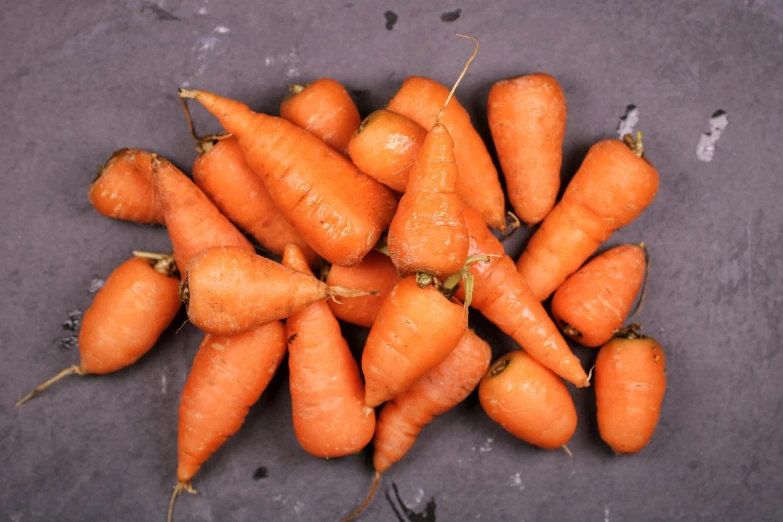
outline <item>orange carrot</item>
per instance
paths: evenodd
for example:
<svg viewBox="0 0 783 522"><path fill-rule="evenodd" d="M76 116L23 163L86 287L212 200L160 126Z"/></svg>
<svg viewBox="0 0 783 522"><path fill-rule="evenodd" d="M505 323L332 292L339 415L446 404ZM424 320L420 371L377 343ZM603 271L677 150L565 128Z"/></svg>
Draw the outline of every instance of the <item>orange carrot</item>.
<svg viewBox="0 0 783 522"><path fill-rule="evenodd" d="M646 446L651 439L660 415L660 409L666 388L665 357L662 348L656 340L636 332L637 325L633 325L600 349L595 365L595 386L598 422L601 438L617 453L636 453Z"/></svg>
<svg viewBox="0 0 783 522"><path fill-rule="evenodd" d="M426 130L417 123L399 114L386 110L379 110L370 114L361 124L349 143L349 154L352 161L361 171L398 192L404 193L408 183L410 171L427 134Z"/></svg>
<svg viewBox="0 0 783 522"><path fill-rule="evenodd" d="M125 148L114 152L90 185L88 191L88 199L98 212L107 217L148 224L164 224L163 209L156 190L151 170L151 154L145 151Z"/></svg>
<svg viewBox="0 0 783 522"><path fill-rule="evenodd" d="M489 226L501 230L505 230L505 200L496 169L484 143L471 124L468 112L454 99L443 113L441 120L446 127L454 143L454 153L459 171L460 182L457 188L457 192L464 202L478 212ZM431 79L416 76L407 78L401 88L388 104L387 109L407 117L414 121L426 129L431 129L436 122L436 117L449 94L449 89Z"/></svg>
<svg viewBox="0 0 783 522"><path fill-rule="evenodd" d="M199 188L186 176L167 160L153 154L152 163L152 170L159 196L163 204L166 225L174 250L174 255L180 272L184 275L187 265L194 256L208 248L218 246L235 246L255 253L254 248L244 235L228 220Z"/></svg>
<svg viewBox="0 0 783 522"><path fill-rule="evenodd" d="M175 317L181 305L178 295L179 278L173 276L176 270L172 256L142 253L137 255L154 258L134 257L119 265L107 279L104 286L98 291L92 304L84 314L78 339L81 362L64 370L38 387L15 404L20 406L63 377L73 374L109 374L131 365L152 348L161 334Z"/></svg>
<svg viewBox="0 0 783 522"><path fill-rule="evenodd" d="M597 347L609 341L628 315L634 300L642 285L646 264L646 248L642 245L625 245L613 248L596 257L571 276L557 289L552 300L552 314L556 323L567 336L585 346Z"/></svg>
<svg viewBox="0 0 783 522"><path fill-rule="evenodd" d="M375 411L364 405L364 385L356 362L334 316L326 303L320 300L285 319L289 353L290 387L294 430L298 441L304 450L317 457L330 458L344 456L357 453L369 443L375 430ZM296 245L291 244L286 247L283 259L284 266L310 275L306 260Z"/></svg>
<svg viewBox="0 0 783 522"><path fill-rule="evenodd" d="M205 335L196 356L181 396L179 412L177 481L169 506L168 521L172 521L174 502L181 491L196 492L192 487L191 481L205 461L230 437L240 429L251 406L256 403L275 373L286 351L285 328L281 322L276 321L241 334L232 336Z"/></svg>
<svg viewBox="0 0 783 522"><path fill-rule="evenodd" d="M551 75L539 73L500 81L494 84L489 93L487 115L494 143L505 178L509 199L518 217L527 224L535 224L541 221L554 206L560 185L560 170L562 159L562 148L566 124L566 103L565 96L558 82Z"/></svg>
<svg viewBox="0 0 783 522"><path fill-rule="evenodd" d="M335 296L367 295L373 293L329 286L312 276L285 267L273 261L239 247L228 246L210 248L193 258L187 269L187 274L180 287L180 294L186 305L189 319L193 324L206 332L221 335L233 335L247 331L255 327L288 317L315 302Z"/></svg>
<svg viewBox="0 0 783 522"><path fill-rule="evenodd" d="M470 254L496 255L487 263L476 263L469 266L474 279L471 305L518 343L536 360L576 386L589 386L589 379L579 361L573 354L555 325L515 268L513 261L504 252L502 244L495 238L476 212L466 207L464 214L470 237ZM465 294L462 288L457 294L459 298Z"/></svg>
<svg viewBox="0 0 783 522"><path fill-rule="evenodd" d="M254 171L262 176L266 187L275 205L314 250L329 262L349 266L357 263L371 250L391 221L396 208L396 200L389 189L361 172L347 159L310 134L282 119L252 112L246 105L207 92L179 90L182 98L195 98L219 119L224 128L236 136L248 163Z"/></svg>
<svg viewBox="0 0 783 522"><path fill-rule="evenodd" d="M351 267L344 267L337 265L332 265L328 270L328 274L325 280L327 285L345 287L368 291L376 290L379 294L352 298L339 303L332 300L326 301L337 318L350 323L369 328L373 325L384 300L401 278L396 268L387 256L375 251L370 251L360 263Z"/></svg>
<svg viewBox="0 0 783 522"><path fill-rule="evenodd" d="M479 385L479 400L487 415L510 433L530 444L546 449L556 449L564 446L571 439L577 424L577 417L574 404L564 384L555 374L524 352L517 350L506 354L493 363L488 372Z"/></svg>
<svg viewBox="0 0 783 522"><path fill-rule="evenodd" d="M625 143L615 140L605 140L591 147L581 167L568 186L562 199L548 215L531 239L517 262L517 268L538 300L544 300L573 273L597 250L601 242L608 240L614 232L637 218L653 200L658 190L659 180L657 170L644 158L641 140L626 134Z"/></svg>
<svg viewBox="0 0 783 522"><path fill-rule="evenodd" d="M400 281L385 300L371 329L363 352L362 367L366 382L366 405L374 408L408 389L414 381L445 360L461 339L467 327L467 311L461 303L446 296L433 286L438 280L421 274L408 276Z"/></svg>
<svg viewBox="0 0 783 522"><path fill-rule="evenodd" d="M322 78L304 86L298 85L292 85L289 89L292 93L282 102L280 110L280 117L309 132L343 155L348 155L348 145L351 137L360 125L361 119L358 110L346 89L337 81L327 78Z"/></svg>

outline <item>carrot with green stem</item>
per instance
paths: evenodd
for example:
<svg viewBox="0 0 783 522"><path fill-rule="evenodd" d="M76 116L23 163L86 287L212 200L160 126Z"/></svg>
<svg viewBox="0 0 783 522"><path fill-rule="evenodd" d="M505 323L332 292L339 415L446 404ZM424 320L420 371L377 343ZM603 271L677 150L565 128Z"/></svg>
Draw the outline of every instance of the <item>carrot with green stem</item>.
<svg viewBox="0 0 783 522"><path fill-rule="evenodd" d="M580 168L568 186L562 199L546 217L517 262L517 268L537 298L542 301L547 298L598 249L601 243L609 239L614 232L634 220L652 203L659 186L658 172L645 158L640 132L636 137L627 134L622 141L612 139L599 142L591 147Z"/></svg>
<svg viewBox="0 0 783 522"><path fill-rule="evenodd" d="M15 404L19 407L55 382L68 375L109 374L131 365L151 349L159 337L175 317L181 305L178 295L179 279L175 276L176 268L172 256L142 252L134 252L135 256L118 266L107 279L104 285L96 294L93 302L84 314L78 338L81 364L71 366L39 386Z"/></svg>
<svg viewBox="0 0 783 522"><path fill-rule="evenodd" d="M286 335L288 339L290 386L294 430L298 441L304 450L317 457L328 458L340 457L357 453L369 443L375 430L375 411L364 405L364 385L356 362L345 339L342 335L339 324L326 303L319 301L286 318ZM291 244L286 247L282 265L291 269L310 274L305 258L296 245Z"/></svg>
<svg viewBox="0 0 783 522"><path fill-rule="evenodd" d="M151 168L151 153L138 149L124 148L114 152L108 160L100 169L98 174L88 188L88 200L100 214L110 218L126 220L144 224L164 224L163 207L156 190Z"/></svg>
<svg viewBox="0 0 783 522"><path fill-rule="evenodd" d="M273 261L239 247L227 246L207 249L192 260L188 265L186 275L180 287L180 294L187 308L188 318L193 324L206 332L221 335L233 335L247 331L255 327L288 317L315 302L330 298L374 295L375 292L356 290L329 286L315 277L285 267Z"/></svg>
<svg viewBox="0 0 783 522"><path fill-rule="evenodd" d="M191 481L206 460L213 454L242 426L251 406L256 403L274 375L286 351L285 327L281 322L276 321L235 336L205 335L197 353L181 396L179 411L177 483L172 494L168 511L168 522L172 521L175 501L182 491L196 494Z"/></svg>
<svg viewBox="0 0 783 522"><path fill-rule="evenodd" d="M564 282L556 291L552 300L552 316L565 335L585 346L598 347L609 341L622 325L631 310L635 298L646 279L647 268L648 267L646 246L642 243L638 245L624 245L610 249L591 260ZM644 294L644 289L639 301L641 306Z"/></svg>
<svg viewBox="0 0 783 522"><path fill-rule="evenodd" d="M362 173L346 158L312 135L283 119L253 112L244 104L206 92L180 89L180 98L194 98L218 118L223 127L237 138L246 160L253 170L262 177L270 196L278 209L317 253L331 263L349 266L357 263L371 250L391 221L396 209L396 201L392 192L388 188Z"/></svg>
<svg viewBox="0 0 783 522"><path fill-rule="evenodd" d="M338 82L329 78L322 78L305 85L291 85L289 89L291 93L282 103L280 109L280 117L306 130L323 141L328 145L347 157L349 141L361 122L359 112L347 90Z"/></svg>

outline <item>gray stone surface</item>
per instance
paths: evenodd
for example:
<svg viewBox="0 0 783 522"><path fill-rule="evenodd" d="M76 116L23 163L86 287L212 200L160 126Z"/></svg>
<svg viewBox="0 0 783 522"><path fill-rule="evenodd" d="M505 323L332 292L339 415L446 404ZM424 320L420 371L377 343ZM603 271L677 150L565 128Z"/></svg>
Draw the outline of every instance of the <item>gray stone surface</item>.
<svg viewBox="0 0 783 522"><path fill-rule="evenodd" d="M257 109L275 112L288 84L330 75L356 90L362 112L382 105L408 74L428 75L445 83L454 81L471 47L452 35L458 31L479 37L483 48L458 93L485 133L485 98L494 79L542 70L557 76L566 91L569 111L564 174L570 178L591 143L612 135L628 103L637 105L646 148L662 176L659 197L640 219L613 237L610 243L646 241L652 251L652 277L642 322L666 349L669 385L658 430L651 444L638 456L615 458L597 436L593 392L571 389L581 420L570 446L575 457L534 449L508 435L484 415L475 397L427 427L408 456L388 472L364 520L397 520L384 494L396 482L402 499L416 512L409 521L510 521L783 520L781 345L783 185L779 159L783 105L783 7L778 0L687 2L602 1L459 2L445 3L326 1L316 3L197 0L59 2L35 0L4 3L0 13L0 130L0 209L3 362L0 372L0 521L162 521L175 473L177 401L201 335L192 327L164 335L158 347L133 367L109 377L71 378L18 411L12 403L37 383L78 360L77 350L60 348L69 311L89 307L91 279L105 277L135 248L167 250L166 230L111 221L94 213L84 195L97 166L117 147L132 146L156 150L185 168L195 159L175 92L186 83L250 102ZM308 457L298 446L292 433L286 372L280 372L243 427L206 465L194 481L200 494L181 498L176 519L199 521L330 521L348 513L365 493L372 474L368 454L328 462ZM698 160L695 149L713 111L726 110L730 121L709 164ZM499 354L515 346L475 313L472 321ZM461 8L459 20L443 23L441 13ZM387 9L399 15L393 30L385 30ZM364 334L357 329L345 328L357 349ZM200 127L216 129L211 118L197 111ZM596 352L577 348L587 367ZM260 465L269 470L266 479L252 479ZM519 254L526 231L509 248Z"/></svg>

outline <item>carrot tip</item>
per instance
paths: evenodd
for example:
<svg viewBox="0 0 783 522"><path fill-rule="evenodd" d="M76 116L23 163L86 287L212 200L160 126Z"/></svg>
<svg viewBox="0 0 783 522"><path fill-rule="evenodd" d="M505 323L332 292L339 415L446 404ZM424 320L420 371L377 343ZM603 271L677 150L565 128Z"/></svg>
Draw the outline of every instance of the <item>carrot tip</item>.
<svg viewBox="0 0 783 522"><path fill-rule="evenodd" d="M81 375L85 373L79 366L73 365L63 370L53 377L35 388L33 391L15 403L15 407L19 407L38 395L42 391L49 387L51 385L64 377L72 374Z"/></svg>
<svg viewBox="0 0 783 522"><path fill-rule="evenodd" d="M167 522L172 522L173 518L173 512L176 499L183 490L191 494L196 494L197 492L192 486L191 482L190 481L186 482L178 482L173 491L170 501L167 517Z"/></svg>
<svg viewBox="0 0 783 522"><path fill-rule="evenodd" d="M573 453L571 451L568 447L568 446L564 444L562 447L563 450L567 453L569 457L573 457Z"/></svg>
<svg viewBox="0 0 783 522"><path fill-rule="evenodd" d="M178 94L180 98L184 98L197 99L198 95L199 95L199 91L193 90L189 90L181 88L178 89Z"/></svg>
<svg viewBox="0 0 783 522"><path fill-rule="evenodd" d="M361 505L352 513L347 517L341 520L341 522L349 522L352 520L356 519L369 504L373 498L379 484L381 475L379 471L376 469L371 488L367 497Z"/></svg>

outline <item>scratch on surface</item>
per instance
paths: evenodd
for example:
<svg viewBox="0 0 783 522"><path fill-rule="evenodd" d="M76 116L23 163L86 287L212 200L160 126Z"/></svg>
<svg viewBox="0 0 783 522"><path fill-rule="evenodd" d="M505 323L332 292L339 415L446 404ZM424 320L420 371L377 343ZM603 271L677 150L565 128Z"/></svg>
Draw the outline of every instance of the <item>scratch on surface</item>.
<svg viewBox="0 0 783 522"><path fill-rule="evenodd" d="M161 381L161 393L165 395L167 392L167 380L166 376L162 374L160 379Z"/></svg>
<svg viewBox="0 0 783 522"><path fill-rule="evenodd" d="M620 118L618 123L617 130L618 137L621 139L627 134L633 134L636 126L639 121L639 110L637 106L632 104L626 106L625 113Z"/></svg>
<svg viewBox="0 0 783 522"><path fill-rule="evenodd" d="M213 32L220 34L226 34L231 32L231 31L228 27L221 25L217 25L213 30Z"/></svg>
<svg viewBox="0 0 783 522"><path fill-rule="evenodd" d="M297 501L294 506L293 509L296 514L299 515L303 512L305 505L302 501Z"/></svg>
<svg viewBox="0 0 783 522"><path fill-rule="evenodd" d="M746 225L747 241L746 261L747 265L747 295L749 302L752 297L752 283L753 279L752 266L752 217L749 211Z"/></svg>
<svg viewBox="0 0 783 522"><path fill-rule="evenodd" d="M709 120L710 131L701 134L699 142L697 146L696 152L698 159L704 162L711 162L714 156L716 144L720 138L723 131L728 126L728 115L726 111L719 109L712 114Z"/></svg>
<svg viewBox="0 0 783 522"><path fill-rule="evenodd" d="M488 437L485 442L479 449L479 451L483 453L492 451L492 444L494 440L494 438L490 437Z"/></svg>
<svg viewBox="0 0 783 522"><path fill-rule="evenodd" d="M415 495L414 500L414 506L418 506L420 504L424 497L424 491L422 488L418 488Z"/></svg>
<svg viewBox="0 0 783 522"><path fill-rule="evenodd" d="M512 481L512 485L518 488L519 488L520 491L524 491L525 487L521 479L521 475L518 471L517 473L511 476Z"/></svg>
<svg viewBox="0 0 783 522"><path fill-rule="evenodd" d="M610 522L610 510L608 506L605 506L604 509L604 522Z"/></svg>

